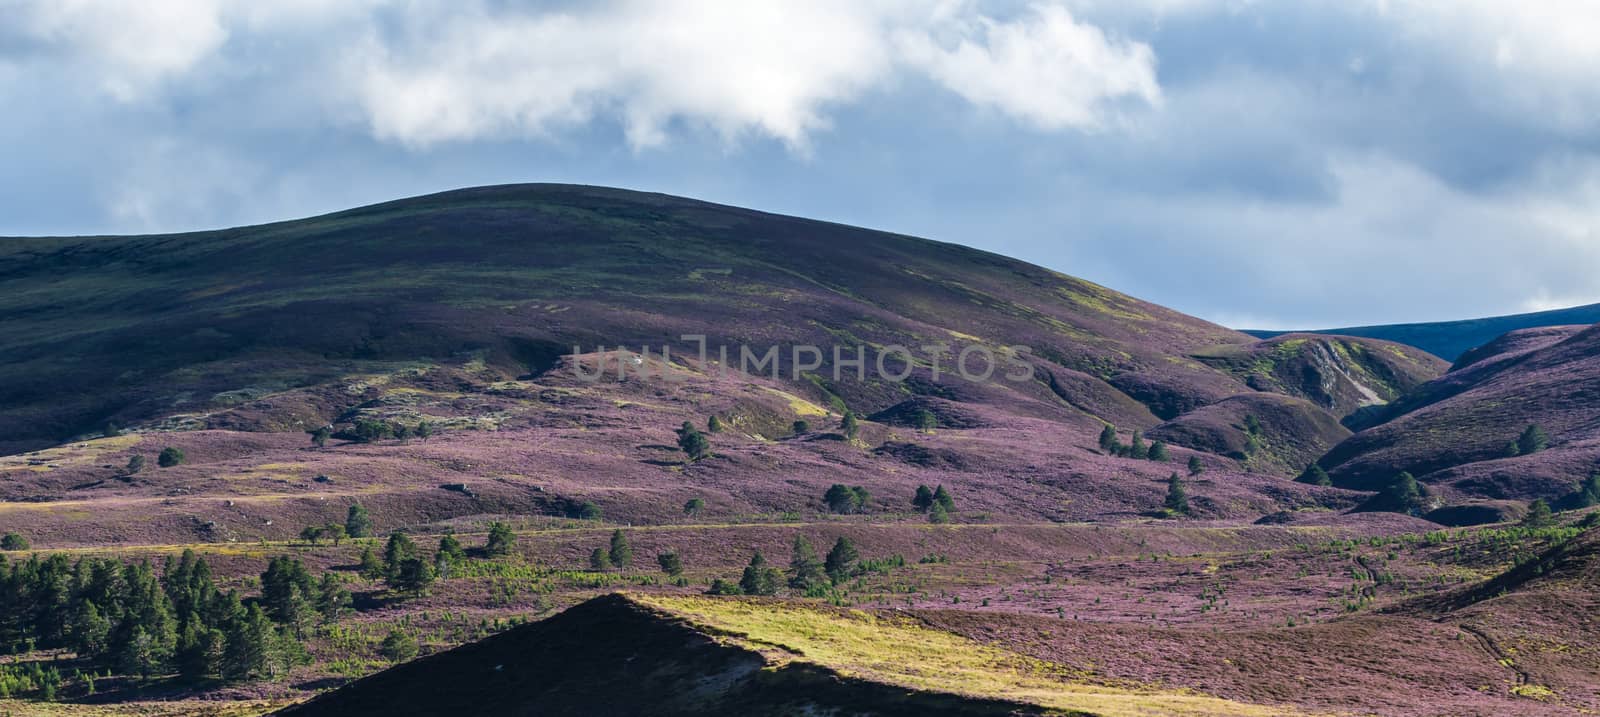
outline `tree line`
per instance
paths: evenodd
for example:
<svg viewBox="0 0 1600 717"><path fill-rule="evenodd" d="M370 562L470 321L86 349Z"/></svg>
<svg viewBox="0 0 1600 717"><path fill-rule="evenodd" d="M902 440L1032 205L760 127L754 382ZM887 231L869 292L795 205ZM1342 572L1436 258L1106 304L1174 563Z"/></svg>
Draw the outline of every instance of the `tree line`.
<svg viewBox="0 0 1600 717"><path fill-rule="evenodd" d="M314 581L296 558L274 558L262 576L262 596L243 599L236 590L220 591L205 560L187 550L177 559L169 556L159 574L147 561L132 563L104 557L84 557L72 562L63 554L34 555L23 561L0 560L0 649L12 654L41 649L69 649L87 662L145 678L174 673L185 679L217 678L239 680L276 677L307 658L299 641L315 619L333 620L350 605L350 595L331 572Z"/></svg>

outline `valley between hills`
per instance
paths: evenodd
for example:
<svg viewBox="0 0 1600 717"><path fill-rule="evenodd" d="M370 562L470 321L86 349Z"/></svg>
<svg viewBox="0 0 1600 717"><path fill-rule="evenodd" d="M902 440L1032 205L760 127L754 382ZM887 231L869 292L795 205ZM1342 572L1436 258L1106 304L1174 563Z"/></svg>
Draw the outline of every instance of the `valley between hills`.
<svg viewBox="0 0 1600 717"><path fill-rule="evenodd" d="M1047 269L956 245L654 194L564 184L465 189L277 224L177 235L0 239L0 548L0 711L46 715L674 714L1579 715L1600 711L1600 412L1600 326L1526 326L1446 360L1413 346L1369 337L1298 333L1256 338ZM703 360L686 335L724 346L841 346L874 357L895 346L976 346L1004 358L1025 346L1029 378L968 380L916 357L901 381L840 370L827 350L817 366L798 366L785 347L772 374L730 372L715 352ZM589 381L582 372L604 364L669 373Z"/></svg>

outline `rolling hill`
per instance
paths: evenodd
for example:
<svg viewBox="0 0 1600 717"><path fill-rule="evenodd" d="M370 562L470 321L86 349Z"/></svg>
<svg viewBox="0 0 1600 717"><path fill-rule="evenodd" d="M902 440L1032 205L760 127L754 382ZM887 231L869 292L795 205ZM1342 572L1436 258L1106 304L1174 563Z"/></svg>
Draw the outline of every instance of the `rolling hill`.
<svg viewBox="0 0 1600 717"><path fill-rule="evenodd" d="M1376 338L1412 346L1452 361L1504 334L1522 329L1600 323L1600 303L1539 312L1462 320L1366 326L1307 331L1244 330L1248 334L1261 338L1270 338L1293 333L1306 333Z"/></svg>
<svg viewBox="0 0 1600 717"><path fill-rule="evenodd" d="M0 341L0 450L14 453L96 433L107 424L134 425L181 416L192 426L295 432L338 419L361 401L337 391L283 401L284 393L337 383L344 376L418 366L470 364L499 379L539 376L572 352L670 347L677 366L700 349L682 335L705 335L715 360L717 347L750 347L755 356L779 346L777 373L809 401L866 416L920 395L1063 423L1063 430L1093 432L1107 421L1127 430L1151 428L1200 406L1260 390L1303 396L1338 418L1362 404L1393 398L1443 368L1427 357L1390 345L1343 340L1305 362L1298 354L1320 344L1303 338L1251 347L1250 337L1055 272L960 246L668 197L591 187L522 185L455 191L282 224L183 235L0 239L0 313L8 317ZM1011 346L1030 347L1031 378L1004 381L1005 363L987 380L970 382L951 375L963 349L993 351L997 365ZM905 363L891 347L951 346L947 355L914 354L907 381L852 380L849 365L835 381L834 362L861 348L869 366L885 355L892 375ZM819 367L794 370L800 344L822 348ZM271 410L238 410L275 402Z"/></svg>
<svg viewBox="0 0 1600 717"><path fill-rule="evenodd" d="M1433 490L1434 503L1452 504L1475 498L1524 501L1541 497L1559 506L1600 463L1600 433L1593 408L1600 392L1600 327L1550 327L1513 332L1466 355L1450 373L1421 387L1391 407L1387 421L1347 438L1320 460L1338 486L1375 490L1399 471L1409 471ZM1508 450L1531 424L1548 434L1548 445L1534 452Z"/></svg>

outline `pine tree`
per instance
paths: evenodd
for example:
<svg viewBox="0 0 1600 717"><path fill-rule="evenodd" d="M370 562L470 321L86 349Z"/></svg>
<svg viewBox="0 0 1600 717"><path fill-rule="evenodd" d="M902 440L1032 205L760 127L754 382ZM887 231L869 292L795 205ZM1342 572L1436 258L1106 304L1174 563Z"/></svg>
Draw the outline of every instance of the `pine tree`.
<svg viewBox="0 0 1600 717"><path fill-rule="evenodd" d="M94 601L87 599L81 599L75 612L70 630L71 638L71 646L78 655L92 658L102 656L108 648L112 626L111 621L104 617Z"/></svg>
<svg viewBox="0 0 1600 717"><path fill-rule="evenodd" d="M330 571L324 573L317 587L317 595L316 608L324 623L331 624L337 621L340 616L352 605L352 597L349 591L345 588L336 574Z"/></svg>
<svg viewBox="0 0 1600 717"><path fill-rule="evenodd" d="M394 589L406 592L417 593L423 592L436 578L436 574L430 562L412 554L401 562L395 575L390 579L389 584Z"/></svg>
<svg viewBox="0 0 1600 717"><path fill-rule="evenodd" d="M832 484L822 498L832 513L847 514L859 512L865 502L862 497L866 494L865 490L858 487L853 488L840 484Z"/></svg>
<svg viewBox="0 0 1600 717"><path fill-rule="evenodd" d="M1402 471L1394 477L1379 495L1379 510L1394 512L1412 512L1419 504L1422 496L1419 484L1409 472Z"/></svg>
<svg viewBox="0 0 1600 717"><path fill-rule="evenodd" d="M657 559L658 565L664 573L671 577L677 577L681 575L683 571L682 561L680 555L675 551L667 551L658 554Z"/></svg>
<svg viewBox="0 0 1600 717"><path fill-rule="evenodd" d="M912 503L915 508L921 512L927 512L935 502L934 494L932 489L925 485L919 485L916 490Z"/></svg>
<svg viewBox="0 0 1600 717"><path fill-rule="evenodd" d="M293 631L297 636L303 635L315 608L316 590L311 577L300 560L284 556L271 559L265 572L261 575L262 605L271 619Z"/></svg>
<svg viewBox="0 0 1600 717"><path fill-rule="evenodd" d="M590 553L589 564L592 571L604 571L610 568L609 552L602 548L596 548Z"/></svg>
<svg viewBox="0 0 1600 717"><path fill-rule="evenodd" d="M364 547L359 560L359 569L362 576L371 579L377 579L383 576L385 572L385 568L382 562L378 558L370 545Z"/></svg>
<svg viewBox="0 0 1600 717"><path fill-rule="evenodd" d="M207 678L219 673L223 667L226 638L219 629L207 627L196 617L186 621L184 630L180 633L176 655L177 668L181 677L191 681Z"/></svg>
<svg viewBox="0 0 1600 717"><path fill-rule="evenodd" d="M693 498L685 502L683 509L684 515L692 517L697 516L704 509L704 501L700 498Z"/></svg>
<svg viewBox="0 0 1600 717"><path fill-rule="evenodd" d="M943 503L935 502L929 511L928 518L930 523L939 524L946 524L950 522L951 518L948 510Z"/></svg>
<svg viewBox="0 0 1600 717"><path fill-rule="evenodd" d="M720 433L723 429L723 423L717 415L713 414L707 419L707 432L715 434L716 433Z"/></svg>
<svg viewBox="0 0 1600 717"><path fill-rule="evenodd" d="M1149 448L1148 457L1149 460L1159 462L1166 462L1170 460L1168 449L1165 443L1159 440L1153 442Z"/></svg>
<svg viewBox="0 0 1600 717"><path fill-rule="evenodd" d="M938 426L938 420L936 415L932 412L926 409L921 409L915 413L915 423L918 429L925 433L932 433Z"/></svg>
<svg viewBox="0 0 1600 717"><path fill-rule="evenodd" d="M1204 472L1204 467L1198 456L1191 455L1188 460L1187 469L1189 476L1194 477L1200 475Z"/></svg>
<svg viewBox="0 0 1600 717"><path fill-rule="evenodd" d="M1164 503L1164 507L1172 513L1177 514L1188 515L1190 508L1186 491L1181 479L1175 471L1168 478L1168 489Z"/></svg>
<svg viewBox="0 0 1600 717"><path fill-rule="evenodd" d="M1531 528L1540 528L1547 527L1554 523L1553 515L1550 507L1544 499L1536 499L1530 504L1528 512L1522 521L1522 525Z"/></svg>
<svg viewBox="0 0 1600 717"><path fill-rule="evenodd" d="M300 538L310 545L314 547L323 535L323 526L305 526L300 533Z"/></svg>
<svg viewBox="0 0 1600 717"><path fill-rule="evenodd" d="M137 474L145 467L146 460L144 456L139 454L133 454L129 459L124 469L124 474L130 476Z"/></svg>
<svg viewBox="0 0 1600 717"><path fill-rule="evenodd" d="M1516 440L1520 455L1531 455L1544 449L1548 444L1549 438L1542 428L1531 423Z"/></svg>
<svg viewBox="0 0 1600 717"><path fill-rule="evenodd" d="M797 534L793 542L791 559L788 572L789 577L788 586L803 593L821 585L827 578L822 561L818 556L815 548L805 536Z"/></svg>
<svg viewBox="0 0 1600 717"><path fill-rule="evenodd" d="M416 548L414 543L406 534L396 531L391 534L386 545L383 558L384 576L392 581L398 574L402 563L416 556Z"/></svg>
<svg viewBox="0 0 1600 717"><path fill-rule="evenodd" d="M944 508L947 512L951 512L955 511L955 504L952 496L941 484L934 490L934 503Z"/></svg>
<svg viewBox="0 0 1600 717"><path fill-rule="evenodd" d="M600 520L603 514L601 508L592 501L584 501L578 508L576 512L578 518L585 520Z"/></svg>
<svg viewBox="0 0 1600 717"><path fill-rule="evenodd" d="M710 443L709 439L686 422L684 430L680 432L678 443L679 447L686 455L691 462L700 460L710 455Z"/></svg>
<svg viewBox="0 0 1600 717"><path fill-rule="evenodd" d="M352 538L365 538L371 536L372 524L367 510L359 504L353 504L348 508L345 526L345 533Z"/></svg>
<svg viewBox="0 0 1600 717"><path fill-rule="evenodd" d="M314 446L318 448L325 447L327 442L333 433L329 426L324 426L311 431L311 440Z"/></svg>
<svg viewBox="0 0 1600 717"><path fill-rule="evenodd" d="M124 672L138 675L143 679L147 679L156 672L160 671L163 658L157 639L142 626L135 625L132 629L131 636L123 645L117 657L120 670Z"/></svg>
<svg viewBox="0 0 1600 717"><path fill-rule="evenodd" d="M272 622L258 605L251 605L242 619L236 621L227 629L223 659L223 675L236 680L250 679L269 674L278 642Z"/></svg>
<svg viewBox="0 0 1600 717"><path fill-rule="evenodd" d="M610 563L619 569L626 569L631 566L632 549L625 535L621 529L616 529L611 536L608 557Z"/></svg>
<svg viewBox="0 0 1600 717"><path fill-rule="evenodd" d="M846 411L841 420L840 428L846 439L852 441L856 440L859 434L859 422L853 411Z"/></svg>
<svg viewBox="0 0 1600 717"><path fill-rule="evenodd" d="M858 566L859 554L854 543L848 537L840 536L825 559L825 570L835 584L845 581L854 575Z"/></svg>
<svg viewBox="0 0 1600 717"><path fill-rule="evenodd" d="M742 592L748 595L760 595L767 596L776 594L782 581L782 575L777 569L770 566L760 552L756 551L753 555L750 562L744 570L739 585Z"/></svg>
<svg viewBox="0 0 1600 717"><path fill-rule="evenodd" d="M1114 426L1110 424L1105 424L1099 437L1099 445L1102 450L1108 453L1114 453L1119 444L1117 432Z"/></svg>
<svg viewBox="0 0 1600 717"><path fill-rule="evenodd" d="M464 561L466 557L465 549L459 540L453 534L448 533L440 538L435 560L437 564L453 566L457 565Z"/></svg>
<svg viewBox="0 0 1600 717"><path fill-rule="evenodd" d="M510 555L514 550L516 542L515 534L509 525L503 522L495 521L490 524L487 540L485 546L485 554L495 557Z"/></svg>
<svg viewBox="0 0 1600 717"><path fill-rule="evenodd" d="M1128 455L1130 458L1142 460L1148 458L1148 449L1144 442L1141 431L1134 431L1129 447Z"/></svg>
<svg viewBox="0 0 1600 717"><path fill-rule="evenodd" d="M426 442L435 432L433 425L430 421L424 420L419 422L415 430L415 435Z"/></svg>

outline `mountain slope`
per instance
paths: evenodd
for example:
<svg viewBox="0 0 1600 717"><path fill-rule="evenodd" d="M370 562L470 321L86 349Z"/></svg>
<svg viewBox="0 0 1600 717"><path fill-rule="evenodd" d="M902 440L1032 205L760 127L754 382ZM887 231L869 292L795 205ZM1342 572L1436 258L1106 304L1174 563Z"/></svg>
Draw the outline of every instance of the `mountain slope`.
<svg viewBox="0 0 1600 717"><path fill-rule="evenodd" d="M1536 329L1513 333L1462 360L1452 372L1420 388L1395 407L1400 415L1348 438L1320 460L1338 486L1374 490L1399 471L1407 471L1436 489L1436 500L1448 503L1468 498L1560 500L1572 492L1578 482L1590 474L1600 457L1600 425L1593 408L1600 395L1600 330L1600 326ZM1507 448L1527 426L1537 424L1549 437L1549 447L1528 455L1509 456Z"/></svg>
<svg viewBox="0 0 1600 717"><path fill-rule="evenodd" d="M949 244L651 194L565 185L517 185L461 190L280 224L181 235L0 240L0 355L0 451L28 450L98 430L107 421L132 425L181 413L206 426L210 417L283 392L416 365L471 365L503 380L542 373L575 348L670 346L679 366L698 348L679 336L701 333L715 347L749 345L756 356L778 345L780 371L798 393L818 403L867 415L920 395L931 395L1061 422L1071 431L1093 432L1104 422L1145 429L1195 408L1252 391L1238 376L1190 357L1252 340L1242 334L1022 262ZM866 363L887 352L888 373L898 373L900 362L889 346L951 345L936 379L931 356L918 352L907 382L833 380L831 347L866 348ZM970 382L951 376L956 351L978 345L1005 356L1002 346L1031 346L1032 380L1004 381L1004 361L988 381ZM253 430L301 430L333 420L359 403L334 392L253 419ZM823 365L795 379L794 345L819 346Z"/></svg>
<svg viewBox="0 0 1600 717"><path fill-rule="evenodd" d="M1531 313L1453 321L1367 326L1308 331L1280 331L1246 330L1248 334L1261 338L1269 338L1292 333L1308 333L1367 337L1407 344L1452 361L1469 351L1509 332L1530 328L1600 323L1600 303L1582 306Z"/></svg>

